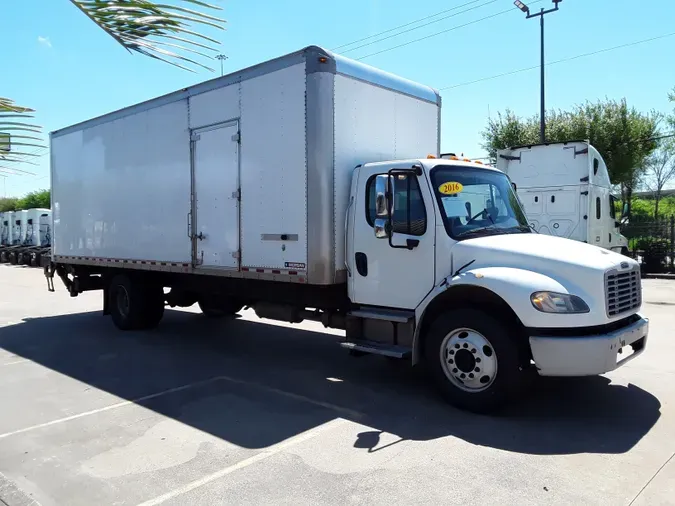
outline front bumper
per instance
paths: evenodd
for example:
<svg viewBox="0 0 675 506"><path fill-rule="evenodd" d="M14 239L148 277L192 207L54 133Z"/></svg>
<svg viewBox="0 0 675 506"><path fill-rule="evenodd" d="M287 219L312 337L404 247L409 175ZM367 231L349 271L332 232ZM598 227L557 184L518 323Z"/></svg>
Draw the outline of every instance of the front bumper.
<svg viewBox="0 0 675 506"><path fill-rule="evenodd" d="M649 323L648 319L640 315L640 319L625 327L609 332L595 335L558 337L530 336L529 340L532 354L539 376L585 376L601 374L611 371L635 358L643 352L646 346ZM622 358L622 348L632 346L633 353Z"/></svg>

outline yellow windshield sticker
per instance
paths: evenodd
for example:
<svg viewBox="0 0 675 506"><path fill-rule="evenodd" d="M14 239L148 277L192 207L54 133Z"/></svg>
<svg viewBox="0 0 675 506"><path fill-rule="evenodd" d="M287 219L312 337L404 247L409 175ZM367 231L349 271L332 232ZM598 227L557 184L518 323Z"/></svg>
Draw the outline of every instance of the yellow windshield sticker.
<svg viewBox="0 0 675 506"><path fill-rule="evenodd" d="M461 193L463 189L463 185L458 182L446 182L439 186L438 190L441 194L448 195Z"/></svg>

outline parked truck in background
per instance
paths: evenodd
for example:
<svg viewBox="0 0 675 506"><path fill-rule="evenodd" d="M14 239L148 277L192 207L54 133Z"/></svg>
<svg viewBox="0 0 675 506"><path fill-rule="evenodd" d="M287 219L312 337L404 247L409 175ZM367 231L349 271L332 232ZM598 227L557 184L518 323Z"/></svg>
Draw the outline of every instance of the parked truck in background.
<svg viewBox="0 0 675 506"><path fill-rule="evenodd" d="M50 253L51 237L51 209L32 208L30 209L0 213L0 223L1 227L0 262L7 262L12 264L27 265L40 267L42 255L46 254L48 258Z"/></svg>
<svg viewBox="0 0 675 506"><path fill-rule="evenodd" d="M611 184L606 164L599 152L585 140L514 147L498 151L497 158L497 167L508 175L517 188L517 192L531 226L539 233L572 239L615 251L628 256L628 241L620 232L620 217L617 212L616 198L612 195Z"/></svg>
<svg viewBox="0 0 675 506"><path fill-rule="evenodd" d="M497 169L465 161L439 159L441 97L434 90L312 46L298 52L51 133L53 236L51 260L44 267L50 285L58 274L73 297L88 290L103 290L103 310L121 331L156 328L167 306L185 307L197 303L207 317L220 317L251 307L259 317L294 323L311 320L346 331L342 347L358 354L377 354L424 364L448 401L464 409L488 412L516 399L530 370L544 376L591 376L612 370L645 351L649 322L638 313L642 301L638 263L605 249L561 238L532 233L507 176Z"/></svg>

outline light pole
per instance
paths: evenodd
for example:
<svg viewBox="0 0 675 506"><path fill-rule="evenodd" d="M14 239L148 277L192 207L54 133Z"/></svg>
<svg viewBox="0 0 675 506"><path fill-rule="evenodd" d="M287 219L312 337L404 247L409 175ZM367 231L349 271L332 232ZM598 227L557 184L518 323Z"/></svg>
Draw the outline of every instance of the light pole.
<svg viewBox="0 0 675 506"><path fill-rule="evenodd" d="M223 54L219 54L214 57L219 60L220 60L221 76L223 76L223 62L228 59L228 56L227 56Z"/></svg>
<svg viewBox="0 0 675 506"><path fill-rule="evenodd" d="M541 33L540 40L540 56L541 60L540 65L540 77L541 81L540 88L541 95L540 100L540 142L545 144L545 79L544 46L544 15L559 10L559 3L563 0L552 0L555 6L554 8L546 10L542 7L539 13L531 14L528 6L519 0L515 0L513 4L526 14L526 19L537 17L540 17L540 29Z"/></svg>

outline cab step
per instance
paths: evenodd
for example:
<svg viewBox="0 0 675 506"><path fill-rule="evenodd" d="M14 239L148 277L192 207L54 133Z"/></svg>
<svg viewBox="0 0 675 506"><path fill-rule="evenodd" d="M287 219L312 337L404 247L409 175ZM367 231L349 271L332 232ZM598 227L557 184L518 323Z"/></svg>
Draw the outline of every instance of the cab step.
<svg viewBox="0 0 675 506"><path fill-rule="evenodd" d="M353 352L359 353L364 353L380 355L400 359L411 357L412 349L409 347L402 346L365 340L354 340L340 343L340 346Z"/></svg>
<svg viewBox="0 0 675 506"><path fill-rule="evenodd" d="M382 309L378 308L367 309L356 309L348 313L349 316L367 319L389 321L397 323L407 323L414 318L414 311Z"/></svg>

